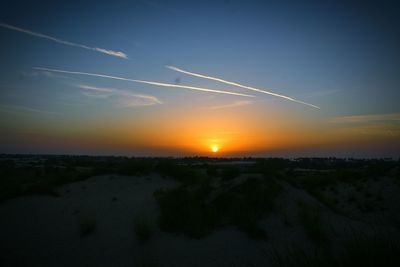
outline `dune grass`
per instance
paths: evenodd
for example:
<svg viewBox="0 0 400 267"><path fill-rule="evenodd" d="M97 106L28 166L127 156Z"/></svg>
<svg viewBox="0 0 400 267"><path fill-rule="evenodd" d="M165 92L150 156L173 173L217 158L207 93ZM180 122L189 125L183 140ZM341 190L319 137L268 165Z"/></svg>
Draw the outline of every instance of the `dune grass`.
<svg viewBox="0 0 400 267"><path fill-rule="evenodd" d="M93 233L96 229L97 225L96 217L94 214L88 213L84 213L86 214L82 214L79 218L79 229L80 237L82 238L87 236Z"/></svg>
<svg viewBox="0 0 400 267"><path fill-rule="evenodd" d="M159 267L160 265L158 258L153 255L142 255L137 261L137 262L135 266L142 267Z"/></svg>
<svg viewBox="0 0 400 267"><path fill-rule="evenodd" d="M334 255L328 251L323 249L319 249L311 252L298 247L289 247L283 251L279 252L275 252L271 254L273 262L273 266L286 267L315 267L319 266L334 267L373 267L380 266L391 267L400 266L400 241L384 235L377 235L373 237L367 237L359 234L355 234L348 240L343 243L343 251L338 255Z"/></svg>
<svg viewBox="0 0 400 267"><path fill-rule="evenodd" d="M162 175L163 177L173 179L179 182L184 185L192 185L202 183L206 183L210 181L210 177L203 172L197 168L194 168L190 166L178 164L175 160L171 159L160 159L155 167L155 171Z"/></svg>
<svg viewBox="0 0 400 267"><path fill-rule="evenodd" d="M161 213L159 219L159 223L161 230L176 233L182 233L195 238L199 238L208 234L215 227L216 221L216 213L210 204L205 201L211 192L210 188L206 184L195 188L188 188L183 186L165 191L156 191L155 196L159 205Z"/></svg>
<svg viewBox="0 0 400 267"><path fill-rule="evenodd" d="M281 188L274 180L266 179L249 178L240 184L223 191L218 192L207 183L202 183L189 187L181 186L177 188L169 190L156 192L155 196L159 204L161 213L159 219L160 228L166 232L182 233L191 237L200 238L205 236L219 227L230 225L234 225L240 230L246 233L249 237L257 239L267 238L267 234L258 226L258 221L272 212L274 208L274 198L280 193Z"/></svg>
<svg viewBox="0 0 400 267"><path fill-rule="evenodd" d="M299 220L303 227L307 235L313 242L318 243L324 243L328 240L321 221L321 213L320 208L309 205L304 202L300 201L296 204L298 204L298 214Z"/></svg>
<svg viewBox="0 0 400 267"><path fill-rule="evenodd" d="M12 163L2 163L0 166L0 202L23 195L47 195L57 197L56 187L64 184L83 180L89 177L89 173L86 171L78 170L74 168L62 168L45 165L41 167L19 167Z"/></svg>
<svg viewBox="0 0 400 267"><path fill-rule="evenodd" d="M146 214L139 214L134 220L134 230L136 238L140 243L144 243L148 241L152 236L154 228L153 222L150 217Z"/></svg>
<svg viewBox="0 0 400 267"><path fill-rule="evenodd" d="M279 267L323 267L321 266L328 267L332 267L337 266L333 262L333 258L329 255L317 250L313 251L307 251L302 248L294 246L290 246L281 251L274 251L266 256L272 257L272 266Z"/></svg>

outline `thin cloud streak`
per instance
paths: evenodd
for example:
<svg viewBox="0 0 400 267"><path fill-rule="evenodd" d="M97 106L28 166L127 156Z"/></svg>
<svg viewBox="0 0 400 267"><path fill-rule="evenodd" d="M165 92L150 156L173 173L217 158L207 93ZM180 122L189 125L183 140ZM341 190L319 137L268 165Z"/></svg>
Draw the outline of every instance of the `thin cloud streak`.
<svg viewBox="0 0 400 267"><path fill-rule="evenodd" d="M57 38L47 35L41 33L35 32L25 29L20 28L15 26L0 22L0 27L6 28L8 29L17 31L33 36L50 40L57 43L65 45L72 46L89 50L121 58L128 59L128 56L124 53L119 51L115 51L102 48L94 47L86 46L88 45L79 44Z"/></svg>
<svg viewBox="0 0 400 267"><path fill-rule="evenodd" d="M10 105L0 105L0 109L8 110L9 111L13 113L15 112L34 113L44 114L51 115L55 115L59 113L55 112L44 110L32 108L24 106Z"/></svg>
<svg viewBox="0 0 400 267"><path fill-rule="evenodd" d="M65 76L61 75L50 72L44 71L34 71L26 72L22 71L21 74L22 76L27 77L37 77L42 75L51 78L61 78L66 79L73 80L75 79L67 76Z"/></svg>
<svg viewBox="0 0 400 267"><path fill-rule="evenodd" d="M79 75L83 75L90 76L99 77L118 80L133 82L138 83L154 85L165 87L179 88L207 92L232 95L248 97L255 97L252 95L250 95L232 92L212 89L199 87L179 85L173 84L163 83L151 81L138 80L120 77L101 74L91 73L72 71L53 69L38 67L33 68L37 70L48 71L52 72L65 73Z"/></svg>
<svg viewBox="0 0 400 267"><path fill-rule="evenodd" d="M128 91L115 88L108 88L93 86L92 85L78 84L76 86L82 89L92 91L91 93L84 92L84 95L88 97L97 98L101 98L105 99L113 96L119 98L120 106L124 107L143 106L149 106L153 105L162 104L162 102L157 97L150 95L140 94L128 92Z"/></svg>
<svg viewBox="0 0 400 267"><path fill-rule="evenodd" d="M248 105L253 103L253 101L250 101L245 100L241 101L237 101L227 104L223 105L209 106L204 108L214 110L216 109L220 109L231 108L243 106Z"/></svg>
<svg viewBox="0 0 400 267"><path fill-rule="evenodd" d="M103 93L111 93L115 92L115 89L107 88L105 88L93 86L81 84L77 85L77 86L82 89L91 90Z"/></svg>
<svg viewBox="0 0 400 267"><path fill-rule="evenodd" d="M82 96L83 95L90 98L105 99L109 98L112 95L108 94L102 94L95 92L97 93L86 92L82 92Z"/></svg>
<svg viewBox="0 0 400 267"><path fill-rule="evenodd" d="M295 102L309 106L315 108L320 109L320 107L301 101L295 99L287 96L263 90L253 87L247 86L234 82L229 81L214 77L204 75L187 71L173 66L168 66L168 65L165 67L174 71L201 78L212 80L231 85L236 86L241 88L258 92L267 94L278 97L283 98L287 100Z"/></svg>
<svg viewBox="0 0 400 267"><path fill-rule="evenodd" d="M396 123L400 123L400 113L394 113L390 114L379 114L361 115L345 116L339 117L335 117L331 119L330 120L331 123L385 123L389 122Z"/></svg>

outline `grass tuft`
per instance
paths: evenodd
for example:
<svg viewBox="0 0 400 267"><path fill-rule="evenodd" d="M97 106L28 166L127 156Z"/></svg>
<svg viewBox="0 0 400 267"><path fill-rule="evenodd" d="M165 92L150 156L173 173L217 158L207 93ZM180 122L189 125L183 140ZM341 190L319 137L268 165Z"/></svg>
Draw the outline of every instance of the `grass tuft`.
<svg viewBox="0 0 400 267"><path fill-rule="evenodd" d="M174 189L159 191L155 193L161 212L159 219L160 227L164 231L176 233L182 233L191 237L200 238L205 236L217 228L226 225L234 225L240 230L246 233L249 237L257 239L264 239L268 235L258 225L259 220L269 215L274 210L274 199L281 191L280 187L274 180L266 179L249 178L244 182L223 191L216 192L214 188L207 184L199 184L190 187L182 186Z"/></svg>
<svg viewBox="0 0 400 267"><path fill-rule="evenodd" d="M319 250L311 252L298 247L291 247L282 252L275 252L271 254L273 263L274 266L285 267L315 267L319 266L334 267L373 267L377 266L394 267L400 266L400 242L397 240L388 238L384 236L378 236L371 238L364 237L360 235L356 235L344 243L344 252L336 256L334 256L326 250Z"/></svg>
<svg viewBox="0 0 400 267"><path fill-rule="evenodd" d="M321 217L321 213L320 209L307 204L299 200L298 205L299 210L298 214L300 222L303 226L307 235L313 242L320 243L324 243L328 240L324 230L322 226Z"/></svg>
<svg viewBox="0 0 400 267"><path fill-rule="evenodd" d="M142 215L140 216L134 220L134 230L136 237L139 242L143 243L149 240L151 237L153 233L153 224L151 219L146 215Z"/></svg>
<svg viewBox="0 0 400 267"><path fill-rule="evenodd" d="M95 231L96 227L97 224L95 215L91 214L85 214L81 216L79 220L80 232L80 236L81 238L87 236L91 234Z"/></svg>

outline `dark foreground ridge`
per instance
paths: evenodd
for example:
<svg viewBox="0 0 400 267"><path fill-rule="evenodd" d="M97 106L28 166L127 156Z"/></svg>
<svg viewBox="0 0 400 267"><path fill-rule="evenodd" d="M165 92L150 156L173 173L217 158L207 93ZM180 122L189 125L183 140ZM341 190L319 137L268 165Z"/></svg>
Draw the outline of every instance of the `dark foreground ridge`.
<svg viewBox="0 0 400 267"><path fill-rule="evenodd" d="M88 156L18 155L0 155L0 237L2 241L1 266L400 266L400 206L396 204L400 202L400 161L391 159L284 158L213 158L201 157L179 158L143 158Z"/></svg>

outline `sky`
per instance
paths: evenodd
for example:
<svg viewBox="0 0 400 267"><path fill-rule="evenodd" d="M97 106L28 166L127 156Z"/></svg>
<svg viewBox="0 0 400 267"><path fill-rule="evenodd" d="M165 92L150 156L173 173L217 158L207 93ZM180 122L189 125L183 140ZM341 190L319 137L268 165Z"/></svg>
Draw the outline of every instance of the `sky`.
<svg viewBox="0 0 400 267"><path fill-rule="evenodd" d="M170 1L152 0L103 2L99 1L35 1L3 0L0 5L0 153L33 153L146 156L194 156L315 157L324 156L347 157L400 157L400 9L396 1L219 1Z"/></svg>

